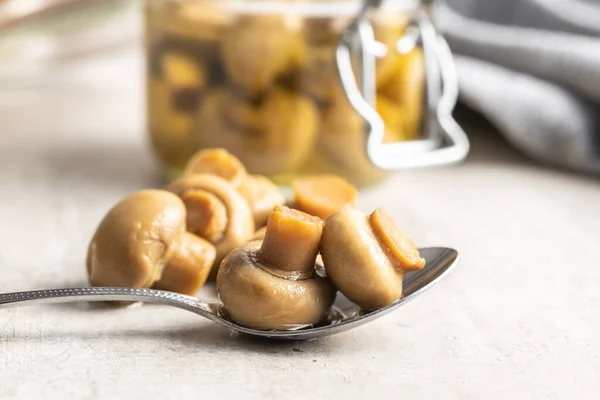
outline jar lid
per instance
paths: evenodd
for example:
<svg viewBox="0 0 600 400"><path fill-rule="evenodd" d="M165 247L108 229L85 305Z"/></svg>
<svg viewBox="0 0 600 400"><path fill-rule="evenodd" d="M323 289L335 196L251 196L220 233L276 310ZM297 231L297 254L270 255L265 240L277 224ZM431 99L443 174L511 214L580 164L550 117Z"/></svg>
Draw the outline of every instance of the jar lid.
<svg viewBox="0 0 600 400"><path fill-rule="evenodd" d="M353 16L357 14L361 7L363 0L313 0L291 1L235 0L223 0L219 2L228 9L243 13L260 14L287 14L297 16L325 17L330 16ZM416 9L421 5L421 0L383 0L381 8L387 11L400 12L408 12Z"/></svg>

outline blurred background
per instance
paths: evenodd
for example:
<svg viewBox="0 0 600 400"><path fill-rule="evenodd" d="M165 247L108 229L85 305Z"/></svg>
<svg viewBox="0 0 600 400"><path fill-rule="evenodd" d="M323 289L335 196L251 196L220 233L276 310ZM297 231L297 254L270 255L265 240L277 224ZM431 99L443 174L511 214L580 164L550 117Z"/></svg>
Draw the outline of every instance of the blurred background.
<svg viewBox="0 0 600 400"><path fill-rule="evenodd" d="M360 185L378 182L380 178L366 160L359 160L363 142L348 139L353 128L349 110L335 97L337 79L320 71L331 71L333 48L343 28L358 9L357 1L301 2L134 0L5 0L0 3L0 151L44 156L83 172L92 162L113 173L137 175L133 170L150 170L168 180L175 176L194 149L209 146L226 146L254 170L284 181L296 173L330 171L345 175ZM388 45L406 35L407 19L418 9L426 10L453 50L460 91L457 112L460 125L484 124L528 159L550 167L559 167L586 174L600 172L598 106L600 99L600 3L593 0L465 0L431 1L395 0L383 4L394 11L385 18L373 17L376 39ZM398 142L420 138L428 106L424 96L423 61L409 53L390 61L385 57L377 59L377 109L386 124L386 142ZM290 121L316 121L320 130L308 144L311 131L306 122L284 138L254 139L252 120L265 119L269 109L297 110L303 96L313 104L303 113L273 122L265 131L289 131ZM304 57L296 69L277 59L277 43L270 39L278 34L293 45L295 30L304 29ZM236 127L222 128L223 123L208 110L211 103L219 113L219 101L240 111ZM248 15L256 17L267 14L286 17L281 27L272 21L248 22ZM387 63L396 65L397 74L383 82ZM285 87L293 96L277 97L276 87ZM338 155L341 142L349 154ZM74 138L87 136L85 147ZM266 98L264 107L250 105ZM330 83L330 92L318 91ZM237 48L227 42L242 42Z"/></svg>

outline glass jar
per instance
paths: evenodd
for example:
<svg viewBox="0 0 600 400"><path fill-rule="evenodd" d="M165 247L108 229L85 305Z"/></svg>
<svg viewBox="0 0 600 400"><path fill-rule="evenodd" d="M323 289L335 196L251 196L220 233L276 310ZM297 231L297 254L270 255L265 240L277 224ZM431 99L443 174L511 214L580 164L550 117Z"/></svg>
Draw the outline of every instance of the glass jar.
<svg viewBox="0 0 600 400"><path fill-rule="evenodd" d="M419 1L403 0L379 4L357 20L361 4L352 0L302 1L170 0L146 0L147 89L147 123L152 146L166 172L167 180L178 177L190 156L200 148L223 147L239 157L251 173L266 175L282 185L301 173L337 173L360 187L376 182L397 166L377 161L376 157L400 159L408 154L431 152L432 133L440 129L425 129L434 113L434 126L439 126L438 104L441 100L434 94L441 86L426 66L427 48L419 45L413 29L413 18L422 7ZM418 144L407 151L382 154L377 145L404 143L408 141ZM355 38L344 47L342 39L351 37L350 33L357 34L362 50L357 58ZM365 54L372 56L372 72ZM375 39L365 44L365 35ZM465 154L455 154L453 159L461 159ZM349 68L344 72L345 54Z"/></svg>

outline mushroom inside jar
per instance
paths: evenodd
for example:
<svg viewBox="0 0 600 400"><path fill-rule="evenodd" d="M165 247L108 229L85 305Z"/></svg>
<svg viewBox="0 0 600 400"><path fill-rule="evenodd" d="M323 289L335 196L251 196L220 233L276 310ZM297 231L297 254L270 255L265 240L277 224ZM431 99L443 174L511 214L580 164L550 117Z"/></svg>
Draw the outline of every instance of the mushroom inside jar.
<svg viewBox="0 0 600 400"><path fill-rule="evenodd" d="M153 148L165 167L169 181L179 177L194 152L203 148L223 147L239 158L251 174L260 174L285 185L301 174L330 173L340 175L357 185L367 186L387 176L371 164L364 151L364 121L346 102L335 64L335 48L350 17L339 15L294 15L288 12L261 14L232 8L225 2L160 0L148 9L149 62L148 75L148 116ZM415 139L419 136L423 110L424 68L422 53L418 48L404 56L397 51L396 44L405 30L407 17L401 12L382 10L372 13L375 38L387 47L385 55L378 58L376 68L377 109L386 122L385 141L392 142Z"/></svg>
<svg viewBox="0 0 600 400"><path fill-rule="evenodd" d="M194 145L202 148L219 147L225 148L238 157L251 173L273 176L284 172L295 171L302 166L313 149L316 141L318 128L318 112L313 102L306 96L281 87L273 87L256 101L229 87L218 87L207 94L198 114L198 124L206 130L192 138Z"/></svg>
<svg viewBox="0 0 600 400"><path fill-rule="evenodd" d="M232 186L245 198L249 205L253 215L255 228L265 227L268 216L275 206L284 204L285 200L285 196L271 180L265 176L252 174L248 174L245 167L238 158L223 148L210 148L201 150L192 157L187 164L185 170L185 176L191 176L204 174L215 175L226 180Z"/></svg>

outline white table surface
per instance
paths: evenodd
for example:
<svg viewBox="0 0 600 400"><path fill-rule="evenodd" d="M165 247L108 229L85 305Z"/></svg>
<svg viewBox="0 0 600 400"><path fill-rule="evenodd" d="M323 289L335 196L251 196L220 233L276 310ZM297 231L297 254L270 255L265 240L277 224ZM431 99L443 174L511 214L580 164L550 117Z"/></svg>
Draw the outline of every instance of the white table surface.
<svg viewBox="0 0 600 400"><path fill-rule="evenodd" d="M462 255L458 267L434 289L398 311L364 327L326 339L300 343L273 343L238 337L188 312L157 306L111 310L79 304L0 310L0 399L83 399L334 398L437 398L442 399L571 398L596 398L600 383L600 180L545 169L528 161L509 148L497 135L481 129L469 129L474 148L467 162L456 167L399 173L381 186L361 193L359 207L367 211L377 206L387 207L420 246L443 245L457 248ZM101 217L118 199L138 189L160 185L157 169L145 143L140 70L142 61L138 48L121 47L105 54L52 69L52 82L39 82L26 89L0 90L0 292L85 285L84 258L88 242Z"/></svg>

